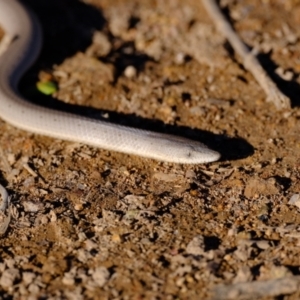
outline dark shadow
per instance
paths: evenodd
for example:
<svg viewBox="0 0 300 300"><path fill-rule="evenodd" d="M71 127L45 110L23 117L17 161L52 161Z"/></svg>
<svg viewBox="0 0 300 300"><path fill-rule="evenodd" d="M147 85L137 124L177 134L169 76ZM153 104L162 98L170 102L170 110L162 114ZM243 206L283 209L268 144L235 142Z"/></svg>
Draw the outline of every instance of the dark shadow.
<svg viewBox="0 0 300 300"><path fill-rule="evenodd" d="M0 176L0 184L4 187L6 187L8 183L5 178L5 175L4 177L1 171Z"/></svg>
<svg viewBox="0 0 300 300"><path fill-rule="evenodd" d="M109 32L105 19L100 10L77 0L21 0L35 12L42 24L44 36L43 48L40 57L29 73L23 78L20 84L20 89L27 99L31 100L37 104L60 110L82 115L99 120L107 111L64 103L42 94L33 89L30 91L27 87L34 87L37 80L37 72L41 69L50 69L53 64L59 64L65 59L72 56L79 51L85 51L87 47L91 45L93 34L95 30L103 30L113 39ZM221 153L223 160L231 160L243 158L253 154L255 150L248 142L241 138L230 138L223 135L218 135L202 130L195 130L188 127L167 125L160 121L146 119L132 115L126 115L109 111L109 121L118 124L159 132L177 135L203 142L209 147ZM142 71L147 61L151 60L148 56L137 51L132 43L121 42L119 47L110 52L103 60L105 62L112 62L116 67L117 71L116 78L121 74L126 66L133 65L140 71ZM135 26L139 20L133 20L131 26Z"/></svg>
<svg viewBox="0 0 300 300"><path fill-rule="evenodd" d="M260 269L262 265L263 267L263 263L258 263L260 264L255 265L252 267L251 268L251 272L255 279L256 278L260 275Z"/></svg>
<svg viewBox="0 0 300 300"><path fill-rule="evenodd" d="M277 183L283 187L284 191L288 190L289 188L292 184L292 180L290 178L286 177L284 177L276 175L276 176L273 177L275 178Z"/></svg>
<svg viewBox="0 0 300 300"><path fill-rule="evenodd" d="M300 274L300 270L299 266L287 265L284 266L286 267L291 271L294 276L299 276Z"/></svg>
<svg viewBox="0 0 300 300"><path fill-rule="evenodd" d="M116 68L114 76L114 83L116 83L119 77L123 75L123 72L127 66L134 66L138 73L143 71L146 62L151 61L155 61L147 55L136 50L135 46L133 42L123 42L118 48L113 50L108 56L100 60L107 63L112 63Z"/></svg>
<svg viewBox="0 0 300 300"><path fill-rule="evenodd" d="M232 138L222 135L220 135L215 138L218 140L217 146L218 144L217 149L213 144L211 147L221 153L221 161L230 160L236 160L240 159L245 158L254 154L254 147L245 140L246 139L240 138ZM210 143L207 143L208 146L210 146Z"/></svg>
<svg viewBox="0 0 300 300"><path fill-rule="evenodd" d="M125 114L104 110L97 109L80 105L68 104L57 100L49 96L45 96L34 89L28 97L32 102L38 104L43 103L43 106L54 109L88 117L94 119L146 130L175 135L191 139L192 140L200 141L212 149L219 152L221 155L220 161L241 159L254 154L254 147L242 138L232 138L222 134L216 134L206 131L183 126L175 126L166 124L159 120L142 118L133 114ZM109 121L105 118L103 118L103 115L109 113Z"/></svg>
<svg viewBox="0 0 300 300"><path fill-rule="evenodd" d="M22 0L37 16L42 26L43 36L44 36L42 50L37 63L41 68L41 61L44 68L51 68L53 64L58 64L68 57L72 56L79 51L84 51L91 44L94 30L103 30L106 23L101 11L94 7L77 0L38 0Z"/></svg>
<svg viewBox="0 0 300 300"><path fill-rule="evenodd" d="M45 0L22 0L25 4L35 12L42 26L44 39L41 53L38 60L33 67L33 70L52 68L53 65L62 63L65 59L72 56L80 51L84 52L92 43L93 33L97 30L104 31L111 39L114 44L114 49L105 57L100 59L106 63L113 63L116 68L115 80L122 74L124 69L129 65L135 66L138 71L142 71L146 62L152 59L146 55L135 50L134 43L120 41L111 35L107 27L107 23L101 12L101 10L77 0L53 0L49 1ZM132 27L137 24L138 20L134 20L128 25Z"/></svg>
<svg viewBox="0 0 300 300"><path fill-rule="evenodd" d="M280 76L275 73L275 71L278 67L278 65L274 63L275 62L270 59L271 53L267 53L269 54L262 54L258 55L258 59L262 65L263 67L267 72L271 79L275 82L278 87L285 95L291 99L291 103L293 107L295 107L300 106L300 100L299 96L300 92L300 85L296 82L296 78L300 75L293 70L288 70L286 71L291 71L293 74L293 78L289 81L284 80Z"/></svg>
<svg viewBox="0 0 300 300"><path fill-rule="evenodd" d="M204 238L205 250L204 248L205 252L206 252L210 250L217 250L219 247L221 243L221 241L218 237L214 236L205 236Z"/></svg>

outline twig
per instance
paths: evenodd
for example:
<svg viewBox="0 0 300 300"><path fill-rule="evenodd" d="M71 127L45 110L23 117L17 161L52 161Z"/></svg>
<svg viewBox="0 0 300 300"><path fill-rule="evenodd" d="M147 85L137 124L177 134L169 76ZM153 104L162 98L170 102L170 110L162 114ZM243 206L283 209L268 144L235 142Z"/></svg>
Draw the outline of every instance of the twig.
<svg viewBox="0 0 300 300"><path fill-rule="evenodd" d="M273 102L278 109L287 108L291 108L290 99L286 96L278 89L276 85L264 70L255 56L241 40L238 36L222 13L217 4L215 0L201 0L205 8L214 22L219 31L223 34L230 43L234 50L241 58L244 66L254 77L260 85L267 95L267 101Z"/></svg>
<svg viewBox="0 0 300 300"><path fill-rule="evenodd" d="M11 220L10 205L10 197L8 194L6 189L0 184L0 194L2 199L0 199L0 235L6 234L5 233Z"/></svg>

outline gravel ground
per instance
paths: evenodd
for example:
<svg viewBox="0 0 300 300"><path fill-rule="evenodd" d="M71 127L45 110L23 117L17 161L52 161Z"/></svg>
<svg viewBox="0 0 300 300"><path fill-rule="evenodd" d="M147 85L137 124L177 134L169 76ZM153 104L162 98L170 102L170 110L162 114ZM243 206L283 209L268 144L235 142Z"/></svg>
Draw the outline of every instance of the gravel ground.
<svg viewBox="0 0 300 300"><path fill-rule="evenodd" d="M0 274L0 293L3 299L268 299L300 299L300 248L300 141L299 137L300 47L300 2L296 0L265 0L221 1L225 12L243 41L259 51L262 64L285 94L291 98L293 109L280 111L266 101L265 94L250 73L246 71L226 41L218 32L198 0L179 1L129 0L52 0L23 0L35 10L43 25L45 39L41 57L22 82L21 89L27 98L47 106L53 106L98 118L102 117L117 123L190 137L204 142L223 155L219 162L203 165L176 165L103 150L76 143L62 141L21 131L0 120L0 181L11 194L11 224L1 239ZM38 80L56 82L59 90L50 97L36 91L35 86Z"/></svg>

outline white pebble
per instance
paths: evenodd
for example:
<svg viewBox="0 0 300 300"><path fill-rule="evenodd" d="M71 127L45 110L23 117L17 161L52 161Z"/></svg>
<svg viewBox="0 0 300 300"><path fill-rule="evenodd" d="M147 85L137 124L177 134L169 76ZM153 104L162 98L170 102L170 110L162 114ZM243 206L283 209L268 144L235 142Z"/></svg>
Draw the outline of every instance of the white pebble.
<svg viewBox="0 0 300 300"><path fill-rule="evenodd" d="M212 75L208 75L206 79L207 83L210 84L214 81L214 76Z"/></svg>
<svg viewBox="0 0 300 300"><path fill-rule="evenodd" d="M26 286L32 283L33 281L36 276L33 272L23 272L22 276L23 278L23 282L24 282Z"/></svg>
<svg viewBox="0 0 300 300"><path fill-rule="evenodd" d="M269 241L265 240L260 240L262 241L257 241L256 244L259 249L265 250L269 248L270 246Z"/></svg>
<svg viewBox="0 0 300 300"><path fill-rule="evenodd" d="M99 287L103 287L105 285L108 280L110 276L109 271L104 267L97 267L93 273L92 272L92 277L95 282Z"/></svg>
<svg viewBox="0 0 300 300"><path fill-rule="evenodd" d="M43 207L42 203L30 201L25 201L22 203L25 211L28 212L33 213L37 212L43 208Z"/></svg>
<svg viewBox="0 0 300 300"><path fill-rule="evenodd" d="M182 65L185 61L185 54L181 52L180 52L176 54L175 59L175 63L179 65Z"/></svg>
<svg viewBox="0 0 300 300"><path fill-rule="evenodd" d="M189 242L189 243L186 248L186 252L191 255L199 256L204 254L204 246L205 248L204 241L204 237L200 235L196 236Z"/></svg>
<svg viewBox="0 0 300 300"><path fill-rule="evenodd" d="M278 67L275 71L275 73L281 77L283 79L287 81L291 81L292 80L294 75L291 71L287 71L280 67Z"/></svg>
<svg viewBox="0 0 300 300"><path fill-rule="evenodd" d="M75 282L75 279L73 274L67 273L66 273L63 278L62 281L62 283L69 286L73 286Z"/></svg>
<svg viewBox="0 0 300 300"><path fill-rule="evenodd" d="M124 75L128 78L132 78L136 76L137 72L136 68L133 66L127 66L124 71Z"/></svg>
<svg viewBox="0 0 300 300"><path fill-rule="evenodd" d="M299 208L300 208L300 194L294 194L290 199L288 203L288 204L293 205Z"/></svg>
<svg viewBox="0 0 300 300"><path fill-rule="evenodd" d="M4 288L8 288L12 286L16 280L20 278L20 274L18 269L14 268L9 268L11 269L6 269L3 273L0 280L0 285Z"/></svg>

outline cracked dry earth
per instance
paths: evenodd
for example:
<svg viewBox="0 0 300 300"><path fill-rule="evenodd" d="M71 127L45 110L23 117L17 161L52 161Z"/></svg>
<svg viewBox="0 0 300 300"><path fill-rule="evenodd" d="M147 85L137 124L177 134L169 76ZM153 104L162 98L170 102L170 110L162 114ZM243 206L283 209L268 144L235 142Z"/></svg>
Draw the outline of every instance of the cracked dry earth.
<svg viewBox="0 0 300 300"><path fill-rule="evenodd" d="M258 49L263 66L293 103L293 109L278 112L271 103L266 103L264 93L252 76L245 69L224 38L219 34L199 1L119 0L61 0L45 1L24 0L40 17L44 30L44 46L41 57L22 81L21 90L27 98L45 105L58 106L97 118L101 117L123 124L181 135L200 140L222 153L221 161L204 165L181 165L159 162L32 134L17 129L0 120L1 182L10 192L12 220L6 233L1 237L0 260L0 294L3 299L285 299L300 299L299 277L300 213L299 180L300 176L299 104L300 78L300 2L296 0L265 0L221 1L220 5L241 38L251 47ZM58 91L50 97L43 96L35 88L37 80L57 82Z"/></svg>

